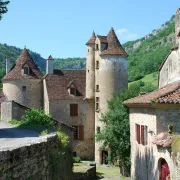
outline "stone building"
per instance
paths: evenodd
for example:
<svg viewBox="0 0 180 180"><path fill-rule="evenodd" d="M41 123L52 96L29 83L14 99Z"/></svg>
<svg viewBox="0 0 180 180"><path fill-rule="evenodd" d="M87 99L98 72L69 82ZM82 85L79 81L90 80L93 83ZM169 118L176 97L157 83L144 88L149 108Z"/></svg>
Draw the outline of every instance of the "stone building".
<svg viewBox="0 0 180 180"><path fill-rule="evenodd" d="M107 108L107 102L112 96L116 92L123 88L127 87L128 82L127 69L127 62L126 60L127 54L122 47L113 29L112 28L107 36L95 36L95 32L86 44L87 50L86 70L60 70L54 69L54 59L50 55L46 62L46 75L42 75L39 69L34 62L27 50L28 49L24 49L14 65L10 70L10 59L7 57L6 64L6 75L2 78L3 86L3 92L6 102L2 104L1 110L2 112L2 120L9 121L12 117L12 105L15 104L19 104L26 107L38 109L43 108L46 113L52 115L54 119L58 120L66 124L74 127L74 133L73 150L75 154L83 158L87 158L91 159L95 158L98 163L104 163L103 159L106 159L107 152L101 152L99 148L99 144L95 142L95 135L103 126L99 121L101 114L106 112ZM12 101L16 103L7 103L8 102Z"/></svg>
<svg viewBox="0 0 180 180"><path fill-rule="evenodd" d="M130 99L123 103L129 108L130 114L130 130L131 134L130 138L131 144L131 176L133 180L154 180L156 179L165 180L167 179L176 180L180 179L180 173L179 169L180 165L177 161L178 158L176 153L173 152L173 147L172 142L175 137L168 133L168 127L173 127L175 133L180 133L180 68L179 70L180 64L180 25L180 9L178 9L176 13L176 34L176 44L171 50L167 57L166 57L159 70L159 87L156 91L140 96ZM172 128L169 128L170 133Z"/></svg>

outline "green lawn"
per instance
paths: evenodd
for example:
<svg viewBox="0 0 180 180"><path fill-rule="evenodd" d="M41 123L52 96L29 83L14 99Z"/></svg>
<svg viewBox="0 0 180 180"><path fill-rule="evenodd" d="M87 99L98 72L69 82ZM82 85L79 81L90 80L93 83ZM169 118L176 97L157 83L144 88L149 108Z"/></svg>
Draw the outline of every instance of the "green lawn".
<svg viewBox="0 0 180 180"><path fill-rule="evenodd" d="M130 85L136 82L141 81L145 83L146 85L146 83L150 83L155 86L157 87L158 85L158 72L157 72L147 75L143 78L139 80L135 81L129 83L128 85Z"/></svg>
<svg viewBox="0 0 180 180"><path fill-rule="evenodd" d="M97 178L101 178L103 177L107 178L112 177L116 177L120 176L120 169L117 167L111 167L110 165L110 167L103 165L97 165L96 168L96 172ZM85 171L85 170L88 166L89 162L84 162L80 163L74 163L74 173L80 173Z"/></svg>

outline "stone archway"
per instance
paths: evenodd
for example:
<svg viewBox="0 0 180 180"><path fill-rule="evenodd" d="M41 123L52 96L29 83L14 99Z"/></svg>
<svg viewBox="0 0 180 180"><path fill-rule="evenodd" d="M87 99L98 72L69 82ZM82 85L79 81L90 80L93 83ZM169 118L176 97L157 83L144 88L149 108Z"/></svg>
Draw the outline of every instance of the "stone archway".
<svg viewBox="0 0 180 180"><path fill-rule="evenodd" d="M170 180L170 172L168 164L164 158L160 158L158 162L159 176L159 180Z"/></svg>

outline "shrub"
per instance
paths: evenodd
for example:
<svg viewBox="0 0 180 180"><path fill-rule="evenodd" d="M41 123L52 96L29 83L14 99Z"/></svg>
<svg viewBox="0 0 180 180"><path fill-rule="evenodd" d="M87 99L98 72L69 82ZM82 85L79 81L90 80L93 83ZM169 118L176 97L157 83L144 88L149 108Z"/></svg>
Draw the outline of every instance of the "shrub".
<svg viewBox="0 0 180 180"><path fill-rule="evenodd" d="M81 161L81 159L78 155L77 157L73 157L73 162L76 163L80 163Z"/></svg>

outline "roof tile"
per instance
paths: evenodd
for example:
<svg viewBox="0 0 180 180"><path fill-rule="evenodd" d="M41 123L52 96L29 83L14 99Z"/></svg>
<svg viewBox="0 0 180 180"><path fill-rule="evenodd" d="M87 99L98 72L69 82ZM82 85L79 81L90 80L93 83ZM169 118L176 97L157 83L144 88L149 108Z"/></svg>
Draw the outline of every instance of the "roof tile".
<svg viewBox="0 0 180 180"><path fill-rule="evenodd" d="M2 80L10 80L27 79L38 78L42 78L43 76L36 64L34 62L26 48L25 48L20 55L17 60L15 64L12 68L10 72L5 75ZM27 64L29 66L30 70L30 74L26 75L22 74L22 69L25 64Z"/></svg>
<svg viewBox="0 0 180 180"><path fill-rule="evenodd" d="M113 28L112 27L109 33L108 32L107 38L108 46L106 50L102 51L100 55L121 55L127 57L128 55L121 45L115 33Z"/></svg>
<svg viewBox="0 0 180 180"><path fill-rule="evenodd" d="M46 75L45 78L47 89L49 100L74 100L83 99L85 96L85 91L86 75L86 71L84 70L62 70L60 74L59 72L59 75L51 74ZM72 81L75 86L76 86L77 90L77 95L75 96L70 95L68 91L68 86Z"/></svg>

